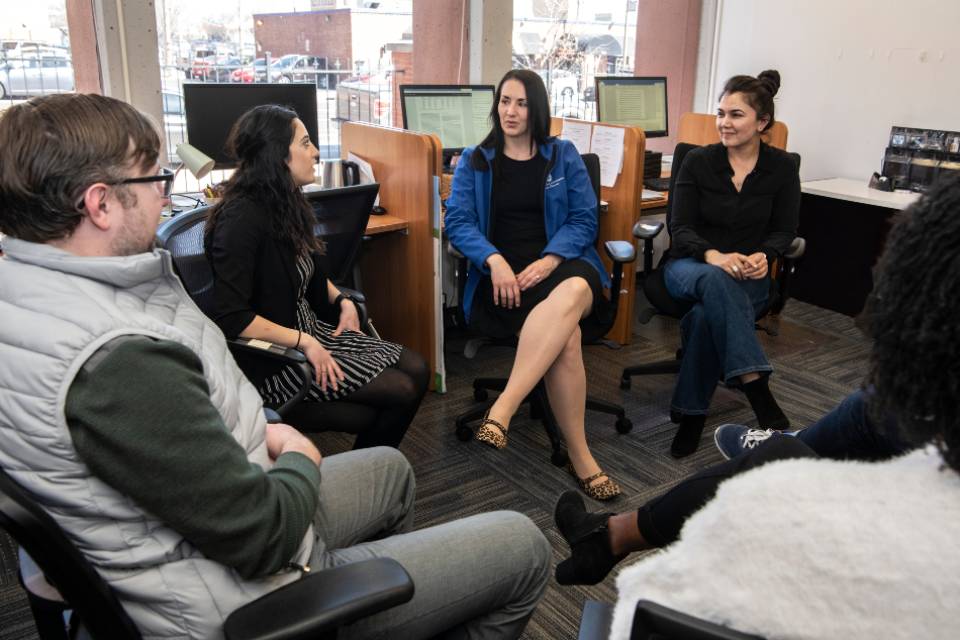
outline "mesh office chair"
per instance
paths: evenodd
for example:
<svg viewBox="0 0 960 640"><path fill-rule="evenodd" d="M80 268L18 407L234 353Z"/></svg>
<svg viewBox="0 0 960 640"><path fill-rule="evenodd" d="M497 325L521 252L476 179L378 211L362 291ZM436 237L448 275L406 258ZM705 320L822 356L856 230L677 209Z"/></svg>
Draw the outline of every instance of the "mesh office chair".
<svg viewBox="0 0 960 640"><path fill-rule="evenodd" d="M653 241L666 226L668 233L673 201L672 197L667 204L666 222L648 223L641 221L634 226L633 235L643 242L643 262L644 268L643 291L651 307L640 312L640 322L647 323L656 313L680 319L692 308L693 303L672 298L666 288L663 269L669 257L669 249L664 252L655 270L653 266ZM756 313L757 322L767 316L777 317L782 310L788 298L789 282L805 249L805 240L797 236L783 257L770 266L771 284L770 293L766 305ZM620 389L630 389L632 376L674 373L679 373L682 356L682 348L677 350L675 359L626 367L621 374ZM683 161L689 151L699 146L680 142L675 149L673 159L673 170L670 177L670 194L674 193L674 186ZM777 335L776 324L762 328L772 335ZM800 164L799 154L791 153L799 169ZM672 419L677 417L671 412Z"/></svg>
<svg viewBox="0 0 960 640"><path fill-rule="evenodd" d="M47 586L42 597L28 588L27 594L41 640L63 640L80 637L114 640L139 640L142 636L112 589L73 544L56 522L4 471L0 468L0 527L6 530L38 565ZM225 621L224 630L227 639L242 640L313 637L334 638L338 627L411 600L414 592L412 580L400 564L391 559L377 558L316 572L268 594L232 612ZM70 611L69 622L64 621L64 611Z"/></svg>
<svg viewBox="0 0 960 640"><path fill-rule="evenodd" d="M524 401L530 404L532 416L541 420L552 447L551 462L559 467L569 461L559 431L559 426L551 410L544 382L540 380ZM482 418L491 404L488 400L488 391L501 391L506 387L507 378L480 377L473 381L474 399L483 404L456 417L456 435L462 441L468 441L473 435L473 430L467 425ZM609 320L607 326L602 328L601 337L609 331L615 320L619 299L624 265L633 262L636 254L632 243L624 241L607 241L604 245L604 251L614 264L614 271L611 291ZM586 405L587 410L599 411L616 417L615 427L619 433L628 433L632 428L632 422L626 417L623 407L588 395ZM597 154L583 154L583 159L597 199L599 216L600 198L600 163ZM504 341L490 340L491 344L517 345L516 337ZM466 276L458 278L459 295L462 300ZM465 258L459 253L461 261L460 274L466 274Z"/></svg>
<svg viewBox="0 0 960 640"><path fill-rule="evenodd" d="M647 600L639 600L636 605L631 631L630 640L764 640L759 636L751 635L724 627L669 608ZM609 635L613 612L613 605L587 600L584 605L578 636L578 640L605 640Z"/></svg>
<svg viewBox="0 0 960 640"><path fill-rule="evenodd" d="M157 245L171 252L175 268L188 293L201 310L209 316L212 304L213 288L213 274L204 250L204 229L209 207L199 207L183 213L163 223L157 231ZM237 338L226 341L238 364L245 373L260 368L255 365L265 358L275 361L277 366L292 365L298 369L301 384L296 394L280 406L270 406L279 416L305 431L315 431L322 421L319 415L323 403L302 403L314 378L312 368L300 351L259 340ZM329 203L329 199L318 198L313 204L318 216L317 233L328 243L325 267L333 278L350 272L359 248L369 211L363 216L362 225L356 221L339 221L330 207L316 202ZM362 293L340 286L341 290L346 290L357 302L361 326L367 333L372 333ZM372 186L374 195L369 198L371 205L379 185L362 185L368 197ZM357 430L362 430L367 425L357 424ZM347 238L351 233L355 236L355 242ZM255 385L259 382L248 373Z"/></svg>

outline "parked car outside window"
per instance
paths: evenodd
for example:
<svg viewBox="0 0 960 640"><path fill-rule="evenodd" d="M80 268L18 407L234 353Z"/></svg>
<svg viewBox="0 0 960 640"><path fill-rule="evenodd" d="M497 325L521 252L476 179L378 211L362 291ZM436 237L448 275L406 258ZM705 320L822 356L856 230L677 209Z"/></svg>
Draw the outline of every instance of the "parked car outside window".
<svg viewBox="0 0 960 640"><path fill-rule="evenodd" d="M70 92L75 90L72 64L69 58L61 57L38 57L34 58L10 59L0 66L0 99L13 96L28 96Z"/></svg>

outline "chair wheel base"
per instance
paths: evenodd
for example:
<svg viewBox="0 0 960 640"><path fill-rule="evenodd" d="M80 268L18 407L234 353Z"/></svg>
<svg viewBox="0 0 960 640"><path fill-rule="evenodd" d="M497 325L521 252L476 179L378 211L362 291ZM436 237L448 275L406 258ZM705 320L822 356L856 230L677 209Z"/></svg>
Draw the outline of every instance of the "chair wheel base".
<svg viewBox="0 0 960 640"><path fill-rule="evenodd" d="M459 440L464 442L468 441L472 438L473 434L471 429L465 425L458 423L456 427L456 435Z"/></svg>
<svg viewBox="0 0 960 640"><path fill-rule="evenodd" d="M488 390L476 388L473 393L474 400L478 402L482 402L486 401L489 397Z"/></svg>
<svg viewBox="0 0 960 640"><path fill-rule="evenodd" d="M623 434L629 433L633 427L632 422L628 418L622 417L617 420L615 426L618 433Z"/></svg>
<svg viewBox="0 0 960 640"><path fill-rule="evenodd" d="M551 455L551 462L554 466L561 467L565 466L569 460L567 452L564 450L556 450Z"/></svg>

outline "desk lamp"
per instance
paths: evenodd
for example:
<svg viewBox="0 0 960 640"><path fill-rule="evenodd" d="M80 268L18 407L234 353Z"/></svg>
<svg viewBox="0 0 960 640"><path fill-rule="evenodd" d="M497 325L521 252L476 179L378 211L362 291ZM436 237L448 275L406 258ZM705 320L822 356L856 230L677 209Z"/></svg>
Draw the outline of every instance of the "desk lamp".
<svg viewBox="0 0 960 640"><path fill-rule="evenodd" d="M193 146L188 143L181 143L176 147L177 154L181 161L181 165L177 168L174 178L185 166L198 181L206 176L214 167L215 161L211 158Z"/></svg>

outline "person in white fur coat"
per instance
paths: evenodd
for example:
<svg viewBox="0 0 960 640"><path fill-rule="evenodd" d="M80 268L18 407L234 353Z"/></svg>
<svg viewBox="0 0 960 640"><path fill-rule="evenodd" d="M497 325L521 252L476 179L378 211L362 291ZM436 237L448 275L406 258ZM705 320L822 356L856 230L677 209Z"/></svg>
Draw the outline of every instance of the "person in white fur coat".
<svg viewBox="0 0 960 640"><path fill-rule="evenodd" d="M629 638L635 604L640 598L747 633L773 638L956 638L960 631L960 382L960 180L948 180L931 191L905 214L888 237L869 311L873 346L868 384L874 389L869 408L877 416L891 416L899 427L895 436L919 446L905 455L877 462L820 459L800 439L777 435L739 457L697 474L635 512L615 515L586 512L577 493L564 494L557 505L556 524L572 548L571 557L557 566L558 583L598 583L629 552L659 547L664 549L622 570L616 580L619 593L610 638Z"/></svg>

